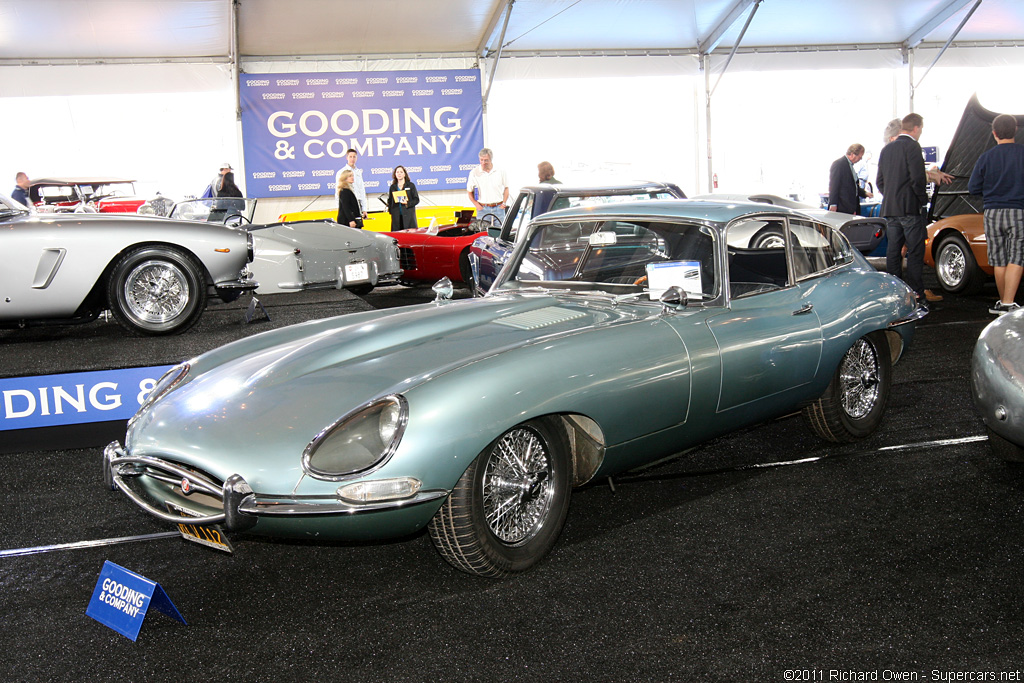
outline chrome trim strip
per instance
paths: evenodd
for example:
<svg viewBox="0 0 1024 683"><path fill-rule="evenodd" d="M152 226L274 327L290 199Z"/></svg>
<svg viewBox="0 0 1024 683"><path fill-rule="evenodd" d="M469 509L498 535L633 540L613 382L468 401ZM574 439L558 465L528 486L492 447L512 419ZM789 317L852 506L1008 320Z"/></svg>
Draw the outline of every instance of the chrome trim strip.
<svg viewBox="0 0 1024 683"><path fill-rule="evenodd" d="M409 498L365 504L353 504L340 502L320 503L286 503L250 498L243 500L239 507L239 511L248 515L271 517L292 517L344 515L383 511L413 506L447 497L450 492L446 490L431 490L420 492Z"/></svg>
<svg viewBox="0 0 1024 683"><path fill-rule="evenodd" d="M254 280L243 280L239 279L234 281L218 282L213 285L217 289L241 290L243 291L258 289L259 283Z"/></svg>
<svg viewBox="0 0 1024 683"><path fill-rule="evenodd" d="M888 328L892 328L904 325L921 319L928 315L929 311L925 308L918 306L912 313L905 317L891 322L888 324Z"/></svg>

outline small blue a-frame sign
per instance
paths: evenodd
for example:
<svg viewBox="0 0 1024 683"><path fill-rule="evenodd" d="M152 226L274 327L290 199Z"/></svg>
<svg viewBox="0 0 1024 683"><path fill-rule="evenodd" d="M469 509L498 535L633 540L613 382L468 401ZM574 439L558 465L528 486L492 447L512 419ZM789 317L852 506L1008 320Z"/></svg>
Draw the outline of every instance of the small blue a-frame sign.
<svg viewBox="0 0 1024 683"><path fill-rule="evenodd" d="M114 563L105 561L86 612L87 615L136 642L144 618L150 606L184 624L188 624L159 584Z"/></svg>

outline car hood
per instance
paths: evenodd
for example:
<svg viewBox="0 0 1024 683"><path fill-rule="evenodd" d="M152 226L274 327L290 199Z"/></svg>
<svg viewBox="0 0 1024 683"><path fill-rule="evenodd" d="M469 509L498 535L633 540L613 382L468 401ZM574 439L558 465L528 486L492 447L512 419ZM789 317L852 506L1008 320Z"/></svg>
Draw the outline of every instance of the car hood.
<svg viewBox="0 0 1024 683"><path fill-rule="evenodd" d="M390 237L370 231L355 229L329 222L317 221L284 223L267 226L254 226L248 229L253 235L264 238L271 237L299 248L326 250L355 249L386 241Z"/></svg>
<svg viewBox="0 0 1024 683"><path fill-rule="evenodd" d="M937 186L932 199L929 216L931 221L950 216L982 212L983 202L980 196L970 195L967 190L970 176L979 157L996 144L992 134L992 122L999 114L983 107L977 97L973 95L967 105L943 159L941 170L955 177L951 183ZM1024 143L1024 115L1016 115L1018 126L1015 140L1019 144Z"/></svg>
<svg viewBox="0 0 1024 683"><path fill-rule="evenodd" d="M218 349L192 360L191 379L160 400L130 428L127 445L136 454L157 454L189 463L222 477L242 471L257 491L258 477L288 469L299 475L300 455L314 435L374 398L396 393L408 395L421 385L473 364L485 363L504 352L601 327L630 324L647 318L658 310L650 306L613 306L607 303L572 301L565 297L504 295L387 311L350 314L258 335ZM417 419L417 412L438 409L410 402L411 420ZM267 485L280 477L270 476Z"/></svg>

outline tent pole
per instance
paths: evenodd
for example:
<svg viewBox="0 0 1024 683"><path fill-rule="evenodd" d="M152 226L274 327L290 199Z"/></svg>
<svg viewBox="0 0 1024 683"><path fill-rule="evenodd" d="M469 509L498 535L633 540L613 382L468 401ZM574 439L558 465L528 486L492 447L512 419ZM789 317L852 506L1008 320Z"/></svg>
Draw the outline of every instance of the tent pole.
<svg viewBox="0 0 1024 683"><path fill-rule="evenodd" d="M500 59L506 33L511 13L515 0L508 0L505 16L500 36L499 37L498 46L494 61L483 98L483 110L486 114L490 92Z"/></svg>
<svg viewBox="0 0 1024 683"><path fill-rule="evenodd" d="M240 72L238 18L240 0L231 0L230 23L231 40L230 49L231 78L235 103L237 144L235 150L244 150L242 131L242 112L240 100ZM245 167L244 153L237 154L236 164L239 170L239 185L244 188L244 181L246 176Z"/></svg>
<svg viewBox="0 0 1024 683"><path fill-rule="evenodd" d="M940 59L951 44L980 5L983 0L977 0L973 6L950 36L946 42L915 86L915 88L919 88L921 84L931 70Z"/></svg>
<svg viewBox="0 0 1024 683"><path fill-rule="evenodd" d="M712 92L710 82L710 55L705 53L701 57L701 68L704 72L705 79L706 135L707 177L707 192L712 193L714 189L713 186L713 163L711 139L712 124L711 103Z"/></svg>

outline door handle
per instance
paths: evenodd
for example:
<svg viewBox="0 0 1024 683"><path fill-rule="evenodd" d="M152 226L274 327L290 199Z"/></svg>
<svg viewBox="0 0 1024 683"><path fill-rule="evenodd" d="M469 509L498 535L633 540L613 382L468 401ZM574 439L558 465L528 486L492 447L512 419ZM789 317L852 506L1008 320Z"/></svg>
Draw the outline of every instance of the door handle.
<svg viewBox="0 0 1024 683"><path fill-rule="evenodd" d="M801 315L809 313L813 310L813 304L808 303L803 306L792 313L794 315Z"/></svg>

